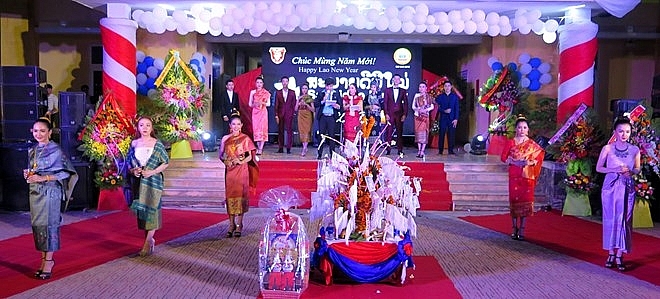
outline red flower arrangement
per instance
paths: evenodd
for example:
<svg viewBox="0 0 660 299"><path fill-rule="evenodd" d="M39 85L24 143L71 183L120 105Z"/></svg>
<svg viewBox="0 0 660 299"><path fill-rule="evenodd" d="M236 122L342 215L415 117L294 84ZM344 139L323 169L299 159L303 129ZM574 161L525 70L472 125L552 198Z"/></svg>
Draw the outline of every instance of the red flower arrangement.
<svg viewBox="0 0 660 299"><path fill-rule="evenodd" d="M654 190L650 183L642 174L633 176L635 182L635 186L636 198L638 200L644 201L648 201L652 200L653 196Z"/></svg>
<svg viewBox="0 0 660 299"><path fill-rule="evenodd" d="M595 186L596 186L591 177L582 173L583 172L579 172L564 178L564 182L566 186L578 192L590 193Z"/></svg>
<svg viewBox="0 0 660 299"><path fill-rule="evenodd" d="M559 150L560 154L557 161L561 163L567 163L571 161L582 159L589 157L597 157L600 149L600 144L602 140L601 135L594 127L587 118L583 115L566 131L559 144Z"/></svg>

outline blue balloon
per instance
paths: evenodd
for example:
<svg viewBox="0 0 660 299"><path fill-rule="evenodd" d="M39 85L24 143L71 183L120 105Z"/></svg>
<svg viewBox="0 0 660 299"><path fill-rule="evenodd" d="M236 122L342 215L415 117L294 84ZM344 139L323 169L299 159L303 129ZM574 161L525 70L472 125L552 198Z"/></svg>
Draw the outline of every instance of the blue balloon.
<svg viewBox="0 0 660 299"><path fill-rule="evenodd" d="M531 81L528 88L531 91L536 91L540 89L541 85L539 81L537 80L531 80Z"/></svg>
<svg viewBox="0 0 660 299"><path fill-rule="evenodd" d="M145 75L148 67L144 62L137 64L137 71L138 75L140 73L145 73Z"/></svg>
<svg viewBox="0 0 660 299"><path fill-rule="evenodd" d="M529 60L529 64L534 68L538 68L541 64L542 62L540 58L536 57Z"/></svg>
<svg viewBox="0 0 660 299"><path fill-rule="evenodd" d="M522 73L519 71L517 71L514 73L516 78L519 80L522 78Z"/></svg>
<svg viewBox="0 0 660 299"><path fill-rule="evenodd" d="M511 62L507 65L508 67L511 71L516 71L517 69L517 64L513 62Z"/></svg>
<svg viewBox="0 0 660 299"><path fill-rule="evenodd" d="M538 81L540 79L541 75L540 71L536 69L534 69L526 76L532 81Z"/></svg>
<svg viewBox="0 0 660 299"><path fill-rule="evenodd" d="M148 92L148 88L146 86L142 85L140 85L137 89L137 93L141 95L145 95L146 96Z"/></svg>
<svg viewBox="0 0 660 299"><path fill-rule="evenodd" d="M150 89L155 88L155 78L147 78L147 79L144 85L147 89L147 90Z"/></svg>
<svg viewBox="0 0 660 299"><path fill-rule="evenodd" d="M503 68L503 64L500 62L496 62L492 64L492 70L495 71L501 70Z"/></svg>
<svg viewBox="0 0 660 299"><path fill-rule="evenodd" d="M143 62L147 67L152 66L153 66L154 58L150 56L146 56L143 61Z"/></svg>

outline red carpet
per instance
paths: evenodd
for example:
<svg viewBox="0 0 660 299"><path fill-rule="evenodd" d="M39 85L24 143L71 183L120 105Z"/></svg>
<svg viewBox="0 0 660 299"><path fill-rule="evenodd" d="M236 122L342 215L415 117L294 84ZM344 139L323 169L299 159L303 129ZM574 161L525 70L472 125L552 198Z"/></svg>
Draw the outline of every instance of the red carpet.
<svg viewBox="0 0 660 299"><path fill-rule="evenodd" d="M261 160L259 163L259 181L257 186L256 195L250 195L250 206L258 206L258 195L267 190L284 185L288 185L293 187L310 200L312 192L316 191L317 185L317 161L297 161L275 160ZM422 191L420 195L421 210L432 210L449 211L452 207L452 203L451 194L444 170L444 164L431 162L406 162L405 165L411 168L406 173L411 176L422 177ZM311 204L309 203L299 208L310 208Z"/></svg>
<svg viewBox="0 0 660 299"><path fill-rule="evenodd" d="M526 220L525 236L526 240L557 252L601 266L603 265L607 257L607 252L602 249L602 224L584 220L571 216L563 216L554 212L540 212ZM660 239L638 233L633 233L632 250L630 254L625 255L625 262L629 269L624 273L656 285L660 285L660 249ZM509 235L512 227L511 218L507 213L502 215L460 217L464 220L483 227Z"/></svg>
<svg viewBox="0 0 660 299"><path fill-rule="evenodd" d="M25 291L46 283L102 264L123 257L138 253L144 241L144 233L138 230L135 215L128 211L124 211L82 221L61 227L61 236L62 248L56 252L54 258L56 262L52 279L43 281L31 277L39 265L39 252L35 251L32 233L5 240L0 241L0 276L2 281L0 291L0 298L5 298ZM157 231L155 237L157 245L174 239L217 223L227 219L227 215L212 213L163 209L163 228Z"/></svg>

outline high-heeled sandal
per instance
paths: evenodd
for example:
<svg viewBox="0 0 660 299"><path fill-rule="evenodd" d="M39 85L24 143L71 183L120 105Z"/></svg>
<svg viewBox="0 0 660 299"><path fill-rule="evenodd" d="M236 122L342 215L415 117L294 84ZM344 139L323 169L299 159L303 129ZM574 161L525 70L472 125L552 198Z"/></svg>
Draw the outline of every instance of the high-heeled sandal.
<svg viewBox="0 0 660 299"><path fill-rule="evenodd" d="M613 254L609 254L607 259L605 263L605 267L608 268L612 268L614 265L615 259L615 255Z"/></svg>
<svg viewBox="0 0 660 299"><path fill-rule="evenodd" d="M628 270L627 269L623 261L623 257L621 256L616 256L615 259L616 265L618 270L623 272L624 271Z"/></svg>
<svg viewBox="0 0 660 299"><path fill-rule="evenodd" d="M45 263L47 263L51 262L52 264L51 268L49 272L47 272L42 269L38 275L37 276L35 272L35 277L38 279L45 280L50 279L52 276L52 270L55 264L55 263L54 259L48 260L49 259L44 259Z"/></svg>
<svg viewBox="0 0 660 299"><path fill-rule="evenodd" d="M234 232L236 228L235 224L234 226L230 226L230 228L227 232L225 236L227 238L232 238L234 234Z"/></svg>
<svg viewBox="0 0 660 299"><path fill-rule="evenodd" d="M523 227L520 227L517 232L516 239L516 240L523 241L525 240L525 237L523 235Z"/></svg>
<svg viewBox="0 0 660 299"><path fill-rule="evenodd" d="M510 236L511 236L511 239L516 240L518 235L518 228L514 226L513 228L512 226L513 231Z"/></svg>
<svg viewBox="0 0 660 299"><path fill-rule="evenodd" d="M307 150L308 149L303 149L301 152L301 156L304 157L306 156Z"/></svg>
<svg viewBox="0 0 660 299"><path fill-rule="evenodd" d="M145 242L141 251L140 252L140 256L145 257L143 256L148 256L152 255L154 250L155 244L155 239L151 238L151 239L145 241Z"/></svg>
<svg viewBox="0 0 660 299"><path fill-rule="evenodd" d="M242 235L242 231L241 233L242 228L242 225L236 225L236 231L234 231L233 236L234 237L236 238L240 238ZM239 230L240 228L241 230Z"/></svg>

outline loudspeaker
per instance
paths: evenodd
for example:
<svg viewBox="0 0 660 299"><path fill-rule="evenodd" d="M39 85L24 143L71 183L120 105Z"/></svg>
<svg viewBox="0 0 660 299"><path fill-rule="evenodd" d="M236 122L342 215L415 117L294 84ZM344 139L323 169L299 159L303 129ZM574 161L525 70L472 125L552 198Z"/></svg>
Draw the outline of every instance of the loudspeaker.
<svg viewBox="0 0 660 299"><path fill-rule="evenodd" d="M16 102L3 102L3 121L34 121L38 119L42 115L40 106L35 102L24 102L20 103Z"/></svg>
<svg viewBox="0 0 660 299"><path fill-rule="evenodd" d="M83 127L86 113L86 94L82 92L59 92L59 104L60 126L63 130L66 128L72 128L77 129Z"/></svg>
<svg viewBox="0 0 660 299"><path fill-rule="evenodd" d="M42 95L45 95L44 89L38 85L24 85L6 84L2 84L2 93L3 101L8 102L25 102L42 101Z"/></svg>
<svg viewBox="0 0 660 299"><path fill-rule="evenodd" d="M640 105L643 99L615 99L611 101L609 110L613 112L613 116L616 120L616 118L621 116L625 113L629 112L637 106Z"/></svg>
<svg viewBox="0 0 660 299"><path fill-rule="evenodd" d="M93 164L88 162L73 162L74 167L78 175L78 180L73 190L71 202L69 204L69 209L75 209L96 208L98 201L98 196L99 192L93 182L94 171L95 171Z"/></svg>
<svg viewBox="0 0 660 299"><path fill-rule="evenodd" d="M34 144L24 143L6 143L0 145L0 182L2 185L2 198L1 205L3 209L17 211L25 211L29 210L29 186L23 177L23 169L28 168L28 149Z"/></svg>
<svg viewBox="0 0 660 299"><path fill-rule="evenodd" d="M78 161L83 160L83 156L81 151L76 149L81 145L81 141L78 140L79 131L71 128L64 128L64 127L60 129L60 146L65 156L66 156L72 161Z"/></svg>
<svg viewBox="0 0 660 299"><path fill-rule="evenodd" d="M34 121L36 117L32 120L10 121L2 121L2 136L3 142L23 142L33 140L33 136L31 131Z"/></svg>
<svg viewBox="0 0 660 299"><path fill-rule="evenodd" d="M37 84L46 82L46 71L36 66L3 66L0 70L2 74L2 81L0 81L4 84Z"/></svg>

